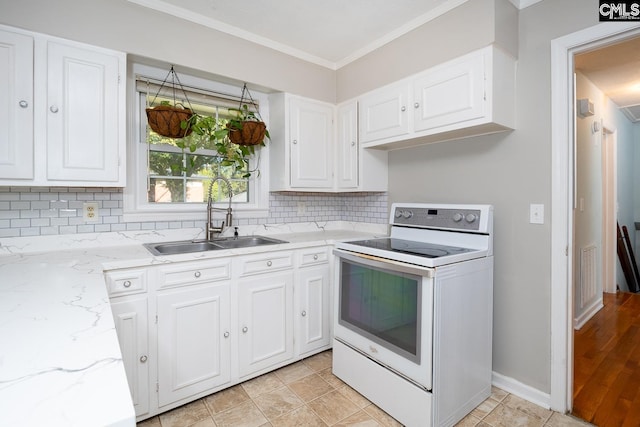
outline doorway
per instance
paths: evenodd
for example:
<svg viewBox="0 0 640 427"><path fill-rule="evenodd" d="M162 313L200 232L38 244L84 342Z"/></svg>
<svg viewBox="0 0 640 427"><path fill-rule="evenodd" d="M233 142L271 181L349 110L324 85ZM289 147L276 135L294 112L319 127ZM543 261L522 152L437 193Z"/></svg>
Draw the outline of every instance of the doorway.
<svg viewBox="0 0 640 427"><path fill-rule="evenodd" d="M574 271L573 213L578 201L574 190L575 180L575 153L572 136L575 135L573 78L574 56L579 53L639 35L640 30L636 24L621 23L616 25L602 24L553 40L551 45L552 61L552 142L552 208L551 289L552 332L551 379L551 408L564 413L572 408L573 376L573 293Z"/></svg>

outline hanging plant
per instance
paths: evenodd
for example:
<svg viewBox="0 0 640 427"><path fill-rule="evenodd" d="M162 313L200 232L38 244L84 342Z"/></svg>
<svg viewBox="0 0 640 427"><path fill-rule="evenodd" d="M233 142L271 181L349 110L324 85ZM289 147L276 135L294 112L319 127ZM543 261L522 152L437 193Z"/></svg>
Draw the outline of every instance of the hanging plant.
<svg viewBox="0 0 640 427"><path fill-rule="evenodd" d="M243 101L248 100L257 110L257 105L251 96L245 84L243 89L239 108L229 110L232 116L225 126L221 126L214 117L195 114L189 119L182 122L181 126L183 130L189 130L213 143L219 155L222 159L222 166L233 166L235 171L240 171L248 167L248 158L255 154L255 147L264 146L266 139L270 138L266 125L257 112L250 110L248 105ZM248 178L255 172L259 172L258 168L245 172L243 177Z"/></svg>
<svg viewBox="0 0 640 427"><path fill-rule="evenodd" d="M183 104L176 101L176 82L180 88L185 98L189 103L186 93L179 80L179 79L172 66L168 74L162 83L151 104L153 104L170 77L171 81L173 97L173 104L169 101L161 101L160 105L150 108L146 108L146 112L148 123L153 131L162 136L173 138L182 138L189 135L191 131L190 127L182 127L183 122L189 123L192 119L194 115L192 108L185 108Z"/></svg>

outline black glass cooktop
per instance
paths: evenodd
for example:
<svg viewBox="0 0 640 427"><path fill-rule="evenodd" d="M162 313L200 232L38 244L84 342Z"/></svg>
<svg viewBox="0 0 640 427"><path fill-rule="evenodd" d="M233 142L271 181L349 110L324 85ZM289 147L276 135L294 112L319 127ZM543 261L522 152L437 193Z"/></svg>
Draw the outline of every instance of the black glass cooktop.
<svg viewBox="0 0 640 427"><path fill-rule="evenodd" d="M399 252L422 256L429 258L435 258L475 251L473 249L456 247L443 245L392 238L379 238L359 241L346 242L354 245L395 252Z"/></svg>

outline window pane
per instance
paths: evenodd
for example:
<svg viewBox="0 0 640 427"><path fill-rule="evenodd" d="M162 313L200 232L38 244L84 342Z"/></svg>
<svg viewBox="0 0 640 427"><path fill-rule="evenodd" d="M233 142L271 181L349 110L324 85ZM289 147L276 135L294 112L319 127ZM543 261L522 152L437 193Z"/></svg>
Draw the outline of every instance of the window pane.
<svg viewBox="0 0 640 427"><path fill-rule="evenodd" d="M182 168L183 154L179 153L173 153L157 152L151 151L149 154L149 176L182 176L183 174Z"/></svg>
<svg viewBox="0 0 640 427"><path fill-rule="evenodd" d="M162 203L167 203L184 202L184 181L180 179L150 178L149 202Z"/></svg>

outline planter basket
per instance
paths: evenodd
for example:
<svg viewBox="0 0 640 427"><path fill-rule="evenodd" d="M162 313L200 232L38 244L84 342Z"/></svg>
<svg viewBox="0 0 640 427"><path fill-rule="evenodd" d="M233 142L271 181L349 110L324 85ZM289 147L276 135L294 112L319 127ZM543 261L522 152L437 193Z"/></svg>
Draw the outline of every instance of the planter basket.
<svg viewBox="0 0 640 427"><path fill-rule="evenodd" d="M149 127L159 135L171 138L182 138L189 135L192 131L190 127L182 129L181 124L182 121L188 121L193 115L192 109L160 105L153 108L147 108L146 111Z"/></svg>
<svg viewBox="0 0 640 427"><path fill-rule="evenodd" d="M238 145L249 146L257 145L262 143L265 137L266 127L265 123L261 121L244 121L242 124L242 129L235 129L229 128L228 136L231 142Z"/></svg>

